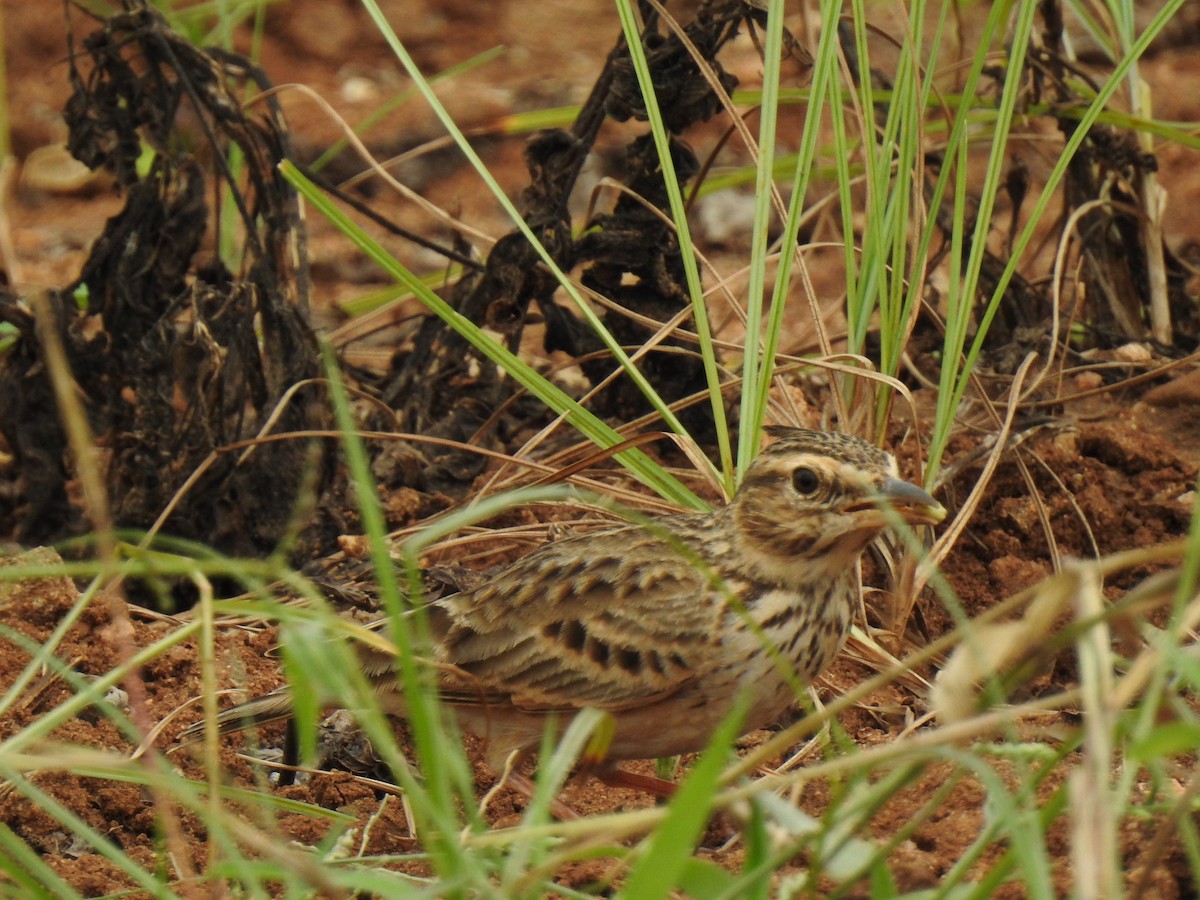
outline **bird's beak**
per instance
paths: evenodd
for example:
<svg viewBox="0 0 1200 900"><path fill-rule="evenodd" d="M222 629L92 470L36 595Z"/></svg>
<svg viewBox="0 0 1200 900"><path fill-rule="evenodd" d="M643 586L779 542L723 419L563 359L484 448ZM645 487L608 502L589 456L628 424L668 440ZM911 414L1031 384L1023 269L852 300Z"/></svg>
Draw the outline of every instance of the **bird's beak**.
<svg viewBox="0 0 1200 900"><path fill-rule="evenodd" d="M901 479L888 477L879 488L878 496L894 509L901 518L910 525L937 524L945 518L947 511L939 502L923 489Z"/></svg>

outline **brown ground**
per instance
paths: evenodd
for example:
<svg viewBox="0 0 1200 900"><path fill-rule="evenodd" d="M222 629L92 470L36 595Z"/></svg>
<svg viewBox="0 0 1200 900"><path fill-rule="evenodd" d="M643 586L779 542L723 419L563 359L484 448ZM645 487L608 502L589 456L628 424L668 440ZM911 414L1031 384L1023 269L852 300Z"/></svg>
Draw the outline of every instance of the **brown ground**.
<svg viewBox="0 0 1200 900"><path fill-rule="evenodd" d="M947 562L945 574L971 616L1052 571L1051 553L1035 505L1044 504L1060 557L1085 557L1156 544L1185 533L1192 510L1200 431L1200 385L1195 378L1162 379L1065 404L1022 446L1039 493L1035 499L1010 457L1002 464L979 511ZM508 54L444 86L443 96L463 127L492 124L506 113L578 103L595 75L615 28L609 3L503 1L490 4L485 15L475 3L393 3L393 18L428 73L502 43ZM354 3L295 0L271 9L262 60L275 83L306 83L353 122L403 83L385 46ZM4 0L14 149L18 159L65 136L59 113L68 92L59 6ZM20 269L9 273L19 285L59 285L75 275L89 243L119 204L100 186L71 195L20 186L5 205ZM984 790L969 778L957 786L935 816L895 850L892 869L902 890L935 885L979 832ZM137 787L46 773L36 783L149 866L155 866L153 810ZM22 799L0 798L0 818L77 889L89 895L128 887L101 858L74 844L51 817ZM336 304L387 281L310 217L316 294L327 322L339 321ZM405 178L424 195L496 235L504 221L467 170L445 154ZM1157 53L1141 66L1165 119L1200 120L1200 63L1195 44ZM1159 156L1161 180L1170 193L1166 241L1178 250L1200 242L1200 169L1192 152L1169 146ZM119 660L119 643L109 607L94 602L62 643L58 656L84 675L103 675ZM72 585L61 581L0 598L0 623L40 643L76 599ZM195 656L185 644L157 660L145 671L146 708L155 722L197 695ZM904 729L908 711L923 712L921 697L894 685L869 705L843 714L841 724L851 739L865 745L884 742ZM273 634L229 629L221 632L222 659L243 671L246 690L258 694L280 683L277 662L264 656ZM344 774L332 774L286 790L287 795L368 818L380 810L377 793ZM382 155L416 145L439 134L432 118L414 101L375 132L374 148ZM881 810L873 825L881 838L904 825L946 775L935 766ZM8 737L69 696L67 687L50 679L28 687L25 697L0 724L0 739ZM940 493L953 509L973 486L983 461L969 462L979 438L964 429L946 462L953 475ZM323 147L338 131L311 102L292 94L284 99L298 145ZM522 140L494 134L480 143L489 165L511 192L523 185ZM582 813L648 804L647 798L582 781L571 785L562 799ZM400 804L392 801L371 831L367 854L412 851ZM92 747L126 746L109 721L82 716L61 727L57 737ZM1194 896L1186 861L1175 847L1153 879L1153 896ZM912 627L933 637L951 624L940 604L926 596ZM1127 870L1134 870L1154 823L1129 823L1124 835ZM866 671L847 659L827 674L826 696L860 681ZM0 644L0 686L8 687L29 657L8 643ZM132 644L143 647L170 630L168 623L134 615ZM282 829L305 843L315 842L325 825L297 816L282 820ZM429 225L410 207L384 196L377 199L393 218L418 230ZM512 824L523 805L516 794L501 797L491 812L496 825ZM827 799L824 785L811 785L800 799L806 811L819 813ZM582 864L562 876L567 883L586 884L605 867ZM731 66L748 83L757 69L752 54L746 51ZM1066 663L1048 675L1043 690L1070 682L1074 673ZM224 760L233 779L253 778L246 764L229 752ZM717 848L732 831L728 823L716 822L704 843ZM736 844L712 855L736 865L742 848ZM1111 592L1128 587L1146 572L1134 572L1108 586ZM388 247L403 257L414 253L397 241ZM361 348L360 362L387 359ZM815 278L837 284L837 274L818 271ZM1063 395L1090 384L1067 381ZM733 238L725 252L745 253ZM1071 877L1060 859L1063 890ZM1067 835L1052 836L1065 853ZM1045 797L1060 785L1045 783Z"/></svg>

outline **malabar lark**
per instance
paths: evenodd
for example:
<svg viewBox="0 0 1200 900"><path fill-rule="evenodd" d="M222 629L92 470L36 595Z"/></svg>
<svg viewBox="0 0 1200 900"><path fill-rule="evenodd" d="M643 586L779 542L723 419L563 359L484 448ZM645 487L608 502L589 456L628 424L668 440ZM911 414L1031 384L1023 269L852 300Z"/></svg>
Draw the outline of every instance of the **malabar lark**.
<svg viewBox="0 0 1200 900"><path fill-rule="evenodd" d="M426 605L441 700L463 729L487 740L487 763L498 774L512 756L538 748L549 722L563 730L574 712L591 706L611 715L611 739L593 770L606 780L631 784L615 766L621 760L664 757L700 750L744 694L743 732L775 722L796 700L796 687L810 684L835 658L847 637L860 597L859 559L869 544L897 518L911 525L938 523L946 510L924 490L898 478L896 462L888 453L858 438L821 431L771 427L772 442L754 459L732 501L713 512L666 515L552 542L501 569L478 586ZM365 646L358 655L385 711L403 718L406 705L393 656ZM219 721L225 731L289 715L291 695L281 690L222 712ZM196 737L204 725L198 722L183 737Z"/></svg>

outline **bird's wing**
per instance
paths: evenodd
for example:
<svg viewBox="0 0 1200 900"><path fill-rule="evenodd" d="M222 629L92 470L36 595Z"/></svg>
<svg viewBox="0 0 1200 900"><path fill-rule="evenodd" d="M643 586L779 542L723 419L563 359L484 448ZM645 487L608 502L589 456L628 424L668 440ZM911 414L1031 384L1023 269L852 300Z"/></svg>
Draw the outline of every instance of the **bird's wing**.
<svg viewBox="0 0 1200 900"><path fill-rule="evenodd" d="M712 664L714 644L720 643L721 587L713 585L711 575L681 543L631 527L604 534L591 534L555 543L507 568L492 581L476 589L438 601L432 622L441 661L458 674L442 678L445 698L456 703L505 702L526 710L574 710L585 706L613 710L645 704L672 694L699 676Z"/></svg>

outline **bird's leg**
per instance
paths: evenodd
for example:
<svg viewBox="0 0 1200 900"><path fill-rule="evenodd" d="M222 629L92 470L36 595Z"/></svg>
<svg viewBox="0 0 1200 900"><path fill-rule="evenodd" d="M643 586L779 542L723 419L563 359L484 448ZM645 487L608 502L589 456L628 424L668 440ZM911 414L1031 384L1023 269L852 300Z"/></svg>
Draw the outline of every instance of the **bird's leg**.
<svg viewBox="0 0 1200 900"><path fill-rule="evenodd" d="M569 821L582 818L577 812L556 797L550 801L549 811L554 818L560 821ZM518 772L512 772L507 779L507 784L520 792L530 799L532 798L535 790L535 785L528 777Z"/></svg>
<svg viewBox="0 0 1200 900"><path fill-rule="evenodd" d="M518 748L507 756L501 772L496 782L485 794L480 803L479 814L482 819L487 808L498 792L506 787L511 787L519 792L528 800L532 800L536 789L535 784L526 776L515 769L528 755L528 750ZM560 821L568 821L580 818L579 814L556 797L550 801L550 813Z"/></svg>
<svg viewBox="0 0 1200 900"><path fill-rule="evenodd" d="M658 797L667 798L672 797L677 789L677 785L673 782L651 775L646 775L629 771L614 765L611 765L585 770L607 786L632 788Z"/></svg>
<svg viewBox="0 0 1200 900"><path fill-rule="evenodd" d="M580 758L578 770L581 774L591 775L610 787L627 787L664 798L673 796L677 785L661 778L633 773L620 768L615 762L607 759L615 732L615 721L611 715L606 715L595 729Z"/></svg>
<svg viewBox="0 0 1200 900"><path fill-rule="evenodd" d="M286 722L283 752L283 762L289 767L279 772L279 786L289 786L294 785L296 776L296 769L299 765L300 760L299 753L299 736L295 718L289 718Z"/></svg>
<svg viewBox="0 0 1200 900"><path fill-rule="evenodd" d="M672 797L678 786L670 781L653 776L631 772L613 765L594 768L583 766L581 773L590 774L607 786L629 788L661 798ZM521 793L527 798L532 798L536 787L532 780L523 774L506 766L506 772L486 794L481 805L481 814L498 790L505 786L511 787ZM550 811L554 818L560 821L569 821L581 818L580 814L556 797L550 801Z"/></svg>

